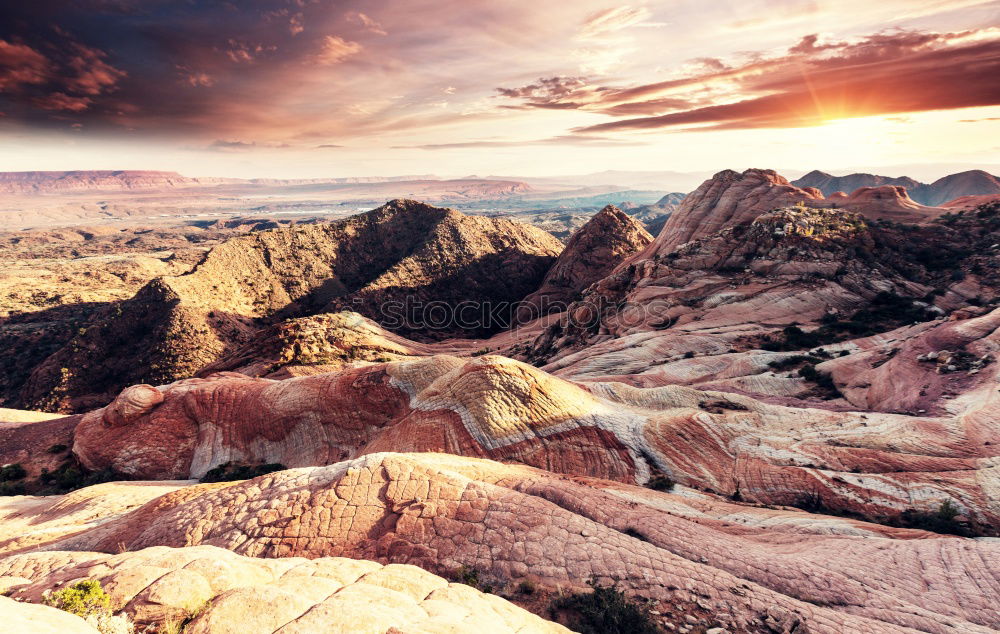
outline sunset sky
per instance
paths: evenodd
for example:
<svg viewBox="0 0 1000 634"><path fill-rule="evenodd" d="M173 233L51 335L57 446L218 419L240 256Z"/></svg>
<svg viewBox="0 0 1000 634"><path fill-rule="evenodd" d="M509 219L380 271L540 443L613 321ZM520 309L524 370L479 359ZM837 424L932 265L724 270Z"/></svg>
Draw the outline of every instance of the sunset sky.
<svg viewBox="0 0 1000 634"><path fill-rule="evenodd" d="M162 0L36 0L4 3L0 17L0 170L83 169L171 169L190 175L298 177L407 174L539 176L615 169L693 171L754 167L837 170L923 164L991 166L1000 165L1000 1L950 0L653 1L616 4L604 1L540 2L533 0L256 0L225 2Z"/></svg>

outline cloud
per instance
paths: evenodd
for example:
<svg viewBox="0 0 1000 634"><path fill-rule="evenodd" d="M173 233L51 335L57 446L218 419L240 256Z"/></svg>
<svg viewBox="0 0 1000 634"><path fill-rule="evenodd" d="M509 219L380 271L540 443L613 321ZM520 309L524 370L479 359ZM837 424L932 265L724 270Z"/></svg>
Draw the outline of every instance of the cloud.
<svg viewBox="0 0 1000 634"><path fill-rule="evenodd" d="M393 149L408 149L439 150L485 148L518 147L555 144L556 145L584 145L618 147L646 145L640 141L578 135L560 135L553 137L520 141L482 140L400 146L393 146Z"/></svg>
<svg viewBox="0 0 1000 634"><path fill-rule="evenodd" d="M293 36L297 35L305 30L303 13L296 13L289 18L289 31Z"/></svg>
<svg viewBox="0 0 1000 634"><path fill-rule="evenodd" d="M71 96L61 92L57 92L37 98L34 101L35 105L45 110L56 111L80 112L85 110L91 105L92 101L89 97L83 97Z"/></svg>
<svg viewBox="0 0 1000 634"><path fill-rule="evenodd" d="M25 43L0 39L0 90L7 99L17 103L28 104L47 112L59 111L79 113L89 109L98 96L113 92L127 73L109 64L104 51L81 44L60 29L55 29L56 39L48 44L44 55L36 48Z"/></svg>
<svg viewBox="0 0 1000 634"><path fill-rule="evenodd" d="M590 39L604 36L641 23L647 20L651 15L650 9L644 7L634 8L626 6L622 6L598 11L587 16L580 28L579 36L584 39Z"/></svg>
<svg viewBox="0 0 1000 634"><path fill-rule="evenodd" d="M255 141L247 142L236 140L228 140L218 139L209 144L207 149L226 152L241 151L247 151L261 149L285 149L293 146L285 143L259 143Z"/></svg>
<svg viewBox="0 0 1000 634"><path fill-rule="evenodd" d="M277 45L252 44L233 38L227 39L228 48L226 52L227 57L232 61L238 63L253 63L261 55L265 53L274 53L277 49Z"/></svg>
<svg viewBox="0 0 1000 634"><path fill-rule="evenodd" d="M339 36L327 35L322 39L320 50L316 57L316 62L322 65L330 65L339 63L361 51L362 47L359 43L345 40Z"/></svg>
<svg viewBox="0 0 1000 634"><path fill-rule="evenodd" d="M353 11L345 14L345 19L349 22L361 25L367 31L380 36L388 36L387 32L380 23L364 13Z"/></svg>
<svg viewBox="0 0 1000 634"><path fill-rule="evenodd" d="M193 87L211 87L214 83L214 79L206 73L202 72L195 72L186 76L186 81Z"/></svg>
<svg viewBox="0 0 1000 634"><path fill-rule="evenodd" d="M876 35L857 45L846 45L836 48L837 55L802 63L797 70L786 68L784 62L757 76L741 79L742 88L749 91L771 93L731 103L706 107L648 118L633 119L583 128L587 133L629 129L646 129L694 124L707 124L716 129L771 127L796 127L814 125L833 119L995 105L1000 104L1000 84L993 79L1000 75L1000 39L954 46L948 44L954 34L935 37L928 34L901 33L896 36Z"/></svg>
<svg viewBox="0 0 1000 634"><path fill-rule="evenodd" d="M790 128L817 125L832 119L996 105L1000 104L1000 56L1000 28L946 33L896 30L879 32L853 41L824 41L817 35L805 35L780 55L748 54L741 63L728 63L711 57L692 60L690 74L658 82L627 87L591 85L578 78L548 78L517 88L497 88L497 95L521 102L514 108L575 109L597 112L620 119L574 129L576 133L605 133L631 130L684 129Z"/></svg>
<svg viewBox="0 0 1000 634"><path fill-rule="evenodd" d="M24 84L41 84L47 81L51 71L49 61L39 52L28 46L0 39L0 91L13 90Z"/></svg>
<svg viewBox="0 0 1000 634"><path fill-rule="evenodd" d="M93 96L100 94L106 90L114 87L127 73L112 66L105 61L106 53L100 50L77 43L72 43L71 48L74 53L67 63L73 74L66 78L66 87L71 91Z"/></svg>

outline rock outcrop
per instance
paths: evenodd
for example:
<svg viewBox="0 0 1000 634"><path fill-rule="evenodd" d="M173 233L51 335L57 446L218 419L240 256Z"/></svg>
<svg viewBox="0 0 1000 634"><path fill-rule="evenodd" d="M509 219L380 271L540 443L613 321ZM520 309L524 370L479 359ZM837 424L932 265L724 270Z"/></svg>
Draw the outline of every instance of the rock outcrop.
<svg viewBox="0 0 1000 634"><path fill-rule="evenodd" d="M440 338L448 334L477 335L490 330L463 330L457 319L432 325L425 310L430 301L453 307L464 302L510 307L537 287L563 246L552 236L539 229L502 219L472 216L403 199L338 223L274 229L232 239L213 248L189 274L154 279L129 300L108 308L105 315L36 369L22 391L22 401L41 409L81 410L105 403L123 386L137 382L161 383L190 376L253 339L261 327L284 319L348 308L363 314L396 331Z"/></svg>
<svg viewBox="0 0 1000 634"><path fill-rule="evenodd" d="M193 594L210 599L207 610L192 623L199 632L236 610L262 619L274 609L284 622L313 617L335 618L336 611L313 608L330 601L352 613L371 601L377 607L390 595L369 585L404 594L391 604L425 620L430 596L467 605L440 611L469 619L490 604L482 618L529 617L501 602L411 568L412 564L437 575L472 569L480 581L515 599L518 582L528 580L538 588L577 588L590 578L652 601L663 621L721 627L734 632L786 631L831 632L988 632L1000 625L993 603L1000 549L994 541L948 538L789 509L756 508L683 489L675 495L606 481L561 476L528 467L437 454L376 454L327 467L287 470L239 483L196 486L170 493L130 513L49 543L43 552L27 552L0 559L0 578L18 577L28 583L13 588L13 596L32 599L55 580L99 576L138 618L177 609ZM379 563L331 559L345 556ZM302 621L315 631L322 621Z"/></svg>
<svg viewBox="0 0 1000 634"><path fill-rule="evenodd" d="M760 214L779 207L784 207L803 202L820 206L821 197L790 184L787 180L772 170L750 169L741 174L731 170L725 170L716 174L687 196L670 218L646 253L666 253L684 243L716 232L724 228L751 221Z"/></svg>
<svg viewBox="0 0 1000 634"><path fill-rule="evenodd" d="M504 357L486 356L470 360L437 355L421 360L371 365L338 373L274 381L227 375L183 381L161 388L134 386L124 391L109 407L85 415L76 430L73 451L87 469L111 469L140 478L197 478L227 461L245 464L276 463L291 467L329 464L368 453L390 451L429 451L516 461L557 472L643 483L659 471L686 485L765 504L798 504L804 495L814 496L824 507L867 517L894 517L910 508L930 512L946 501L956 505L968 520L987 533L1000 524L998 490L989 483L997 477L996 449L988 440L1000 407L1000 396L990 389L998 379L998 364L991 362L962 382L970 407L946 410L933 417L784 407L737 395L673 386L642 389L615 382L573 383ZM999 312L985 321L964 328L982 338L968 354L996 354ZM854 400L885 398L898 371L885 373L876 388L851 394ZM876 373L862 369L844 377L875 379Z"/></svg>
<svg viewBox="0 0 1000 634"><path fill-rule="evenodd" d="M108 591L115 611L126 615L140 627L165 628L167 624L185 623L184 631L193 634L303 632L359 633L430 632L457 634L470 631L529 634L570 632L564 627L544 620L496 596L439 577L415 566L396 563L384 566L376 562L338 557L302 558L251 558L212 545L178 549L157 547L113 555L83 552L43 552L12 556L0 562L0 578L20 601L40 602L45 591L82 579L95 579ZM41 624L83 621L58 610L21 602L18 609ZM68 632L93 632L83 628L58 630ZM0 613L13 601L4 598Z"/></svg>
<svg viewBox="0 0 1000 634"><path fill-rule="evenodd" d="M640 223L614 206L608 205L582 227L572 234L566 246L546 275L540 287L521 301L516 316L518 322L523 323L555 311L565 310L567 305L578 298L581 291L591 284L606 276L625 259L646 247L653 239Z"/></svg>
<svg viewBox="0 0 1000 634"><path fill-rule="evenodd" d="M100 634L99 630L86 622L83 618L63 611L53 607L31 603L15 601L5 596L0 596L0 615L6 631L15 633L48 634Z"/></svg>
<svg viewBox="0 0 1000 634"><path fill-rule="evenodd" d="M799 204L816 208L833 207L846 209L860 213L870 219L887 219L909 223L923 222L943 213L943 209L921 205L910 199L904 187L892 185L861 187L848 196L840 192L825 199L822 191L813 187L798 187L772 170L750 169L742 173L726 170L715 175L686 197L677 210L669 219L651 247L644 253L643 257L667 253L684 243L713 234L721 229L748 223L761 214L779 208Z"/></svg>

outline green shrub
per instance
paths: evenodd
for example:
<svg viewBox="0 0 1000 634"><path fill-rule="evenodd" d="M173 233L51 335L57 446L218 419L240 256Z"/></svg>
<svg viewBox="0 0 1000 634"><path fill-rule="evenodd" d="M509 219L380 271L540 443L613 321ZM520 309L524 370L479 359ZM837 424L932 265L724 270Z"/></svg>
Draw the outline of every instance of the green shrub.
<svg viewBox="0 0 1000 634"><path fill-rule="evenodd" d="M924 512L911 509L903 512L894 523L905 528L911 528L944 534L948 534L968 537L973 536L973 532L965 525L956 519L959 513L958 507L949 499L941 504L936 512Z"/></svg>
<svg viewBox="0 0 1000 634"><path fill-rule="evenodd" d="M592 589L590 593L579 593L555 599L550 606L550 610L555 613L566 613L571 628L582 634L659 634L662 630L654 623L647 607L628 598L614 586L601 586L593 579L587 582Z"/></svg>
<svg viewBox="0 0 1000 634"><path fill-rule="evenodd" d="M463 565L454 572L453 577L454 581L473 587L485 593L492 593L494 588L492 584L484 582L481 578L480 571L474 568Z"/></svg>
<svg viewBox="0 0 1000 634"><path fill-rule="evenodd" d="M645 484L646 487L658 491L669 492L673 490L676 484L669 476L662 474L658 474L651 477L649 481Z"/></svg>
<svg viewBox="0 0 1000 634"><path fill-rule="evenodd" d="M206 483L233 481L250 479L270 473L287 469L287 467L279 463L271 463L256 465L247 465L234 462L227 462L208 471L200 481Z"/></svg>
<svg viewBox="0 0 1000 634"><path fill-rule="evenodd" d="M0 496L13 496L26 494L26 488L23 482L18 481L16 482L0 482Z"/></svg>
<svg viewBox="0 0 1000 634"><path fill-rule="evenodd" d="M517 591L521 594L526 595L532 595L537 591L537 587L535 583L530 580L525 579L525 580L520 581L517 587Z"/></svg>
<svg viewBox="0 0 1000 634"><path fill-rule="evenodd" d="M110 468L92 472L83 469L72 461L68 461L54 471L43 469L38 479L40 483L48 487L42 494L63 493L106 482L125 480L127 477Z"/></svg>
<svg viewBox="0 0 1000 634"><path fill-rule="evenodd" d="M4 465L0 470L0 482L8 482L20 480L26 477L27 473L23 466L19 463Z"/></svg>
<svg viewBox="0 0 1000 634"><path fill-rule="evenodd" d="M45 604L81 617L85 617L103 612L110 612L110 597L103 589L99 581L93 580L84 580L62 589L48 594L44 599Z"/></svg>

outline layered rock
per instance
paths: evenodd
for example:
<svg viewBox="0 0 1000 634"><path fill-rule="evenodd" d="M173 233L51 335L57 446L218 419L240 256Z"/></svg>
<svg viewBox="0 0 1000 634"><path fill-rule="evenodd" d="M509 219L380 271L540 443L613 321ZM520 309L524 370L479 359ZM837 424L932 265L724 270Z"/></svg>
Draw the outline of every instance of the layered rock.
<svg viewBox="0 0 1000 634"><path fill-rule="evenodd" d="M816 202L822 198L790 184L787 180L772 170L750 169L741 174L731 170L725 170L716 174L687 196L664 226L647 253L665 253L682 244L703 236L709 235L727 227L751 221L759 215L774 208L790 206L800 202L821 206Z"/></svg>
<svg viewBox="0 0 1000 634"><path fill-rule="evenodd" d="M30 632L34 634L99 634L98 630L80 617L52 607L30 603L24 603L13 600L4 596L0 596L0 617L3 621L5 630L12 632Z"/></svg>
<svg viewBox="0 0 1000 634"><path fill-rule="evenodd" d="M500 602L462 589L408 567L329 559L345 556L391 564L412 564L435 573L472 569L504 594L526 579L543 588L574 588L591 579L652 600L663 622L718 625L735 632L794 631L821 632L987 632L1000 625L993 603L1000 550L995 542L949 538L785 509L757 509L685 490L676 495L598 480L563 477L527 467L435 454L377 454L322 468L294 469L231 485L198 486L168 494L135 511L45 546L50 552L25 553L0 559L0 577L21 577L30 584L14 587L14 595L32 598L54 580L91 576L106 579L133 612L178 609L171 601L197 591L213 601L193 625L204 629L238 600L259 619L276 609L285 621L332 614L312 607L333 600L344 610L363 602L364 593L336 589L350 584L388 588L406 595L393 604L424 607L429 594L441 592L445 600L491 601L494 612ZM294 610L281 607L294 601L274 589L299 588ZM250 576L255 590L239 590ZM323 622L306 621L314 630ZM225 548L236 556L206 546Z"/></svg>
<svg viewBox="0 0 1000 634"><path fill-rule="evenodd" d="M615 382L572 383L504 357L486 356L470 360L437 356L419 360L371 365L338 373L274 381L227 375L184 381L166 387L134 386L123 392L112 405L84 416L75 433L73 452L90 469L110 468L140 478L195 478L224 463L278 463L291 467L328 464L368 453L384 451L435 451L516 461L555 471L642 483L658 470L687 485L767 504L797 504L804 495L814 496L826 507L869 517L893 517L909 509L932 512L948 500L980 531L998 525L996 448L987 439L994 433L1000 398L990 387L998 379L998 364L989 362L974 376L962 378L968 406L942 411L935 417L790 408L736 395L672 386L642 389ZM984 336L975 353L995 350L998 314L966 329Z"/></svg>
<svg viewBox="0 0 1000 634"><path fill-rule="evenodd" d="M11 580L7 585L20 601L40 602L45 591L85 578L96 580L109 592L114 611L128 615L137 625L164 628L169 624L185 623L184 630L193 634L299 632L331 632L346 633L436 632L457 634L472 631L507 633L569 633L565 627L544 620L496 596L441 578L412 565L379 563L338 557L261 559L241 556L217 547L201 546L177 549L158 547L114 555L78 552L41 552L8 557L0 562L0 582ZM45 612L44 620L62 621L83 620L50 608L24 603L18 605L23 613ZM81 628L58 631L85 632L97 631Z"/></svg>
<svg viewBox="0 0 1000 634"><path fill-rule="evenodd" d="M373 318L395 330L441 336L450 333L479 334L451 321L436 330L423 321L421 309L431 300L451 307L467 301L498 306L514 304L537 286L563 246L542 230L501 219L465 216L457 212L410 201L394 201L374 210L336 223L276 229L235 238L213 248L190 274L154 279L129 300L108 309L106 315L36 369L22 392L22 401L44 409L83 409L107 402L117 390L132 382L164 382L188 376L252 340L261 326L287 318L349 308Z"/></svg>
<svg viewBox="0 0 1000 634"><path fill-rule="evenodd" d="M517 321L523 323L555 311L564 310L569 303L577 299L582 290L607 275L625 259L647 246L653 239L640 223L614 206L608 205L582 227L572 234L566 246L536 291L524 298L518 307Z"/></svg>
<svg viewBox="0 0 1000 634"><path fill-rule="evenodd" d="M726 170L715 175L686 197L677 210L667 222L654 243L645 253L643 258L656 254L665 255L684 243L710 235L722 229L751 222L760 214L779 208L799 204L815 208L834 207L843 208L860 213L871 219L887 219L905 222L923 222L943 213L942 209L921 205L910 199L904 186L886 185L857 188L849 196L839 192L827 199L819 189L812 187L798 187L772 170L750 169L742 173Z"/></svg>

